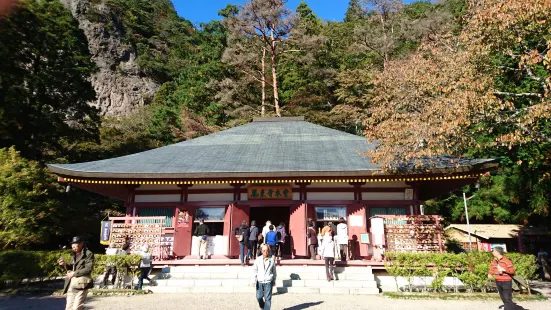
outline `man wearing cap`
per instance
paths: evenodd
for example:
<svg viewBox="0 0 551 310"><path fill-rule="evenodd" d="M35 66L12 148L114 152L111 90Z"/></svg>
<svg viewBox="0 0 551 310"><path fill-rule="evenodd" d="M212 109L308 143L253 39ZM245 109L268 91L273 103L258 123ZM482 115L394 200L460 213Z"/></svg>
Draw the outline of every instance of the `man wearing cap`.
<svg viewBox="0 0 551 310"><path fill-rule="evenodd" d="M94 254L86 248L83 238L77 236L72 238L71 245L73 252L69 263L68 265L61 256L58 261L59 265L64 266L67 272L63 294L67 293L67 299L66 310L80 310L84 308L84 303L89 289L93 287L92 271L94 264Z"/></svg>
<svg viewBox="0 0 551 310"><path fill-rule="evenodd" d="M194 234L197 238L197 259L201 259L201 249L205 250L204 251L204 254L203 259L207 259L208 255L207 250L207 237L209 233L209 229L207 225L205 224L203 219L201 219L200 221L199 219L199 224L195 229Z"/></svg>
<svg viewBox="0 0 551 310"><path fill-rule="evenodd" d="M494 259L491 264L488 274L489 279L495 278L496 284L500 297L504 304L504 309L507 310L516 309L516 305L512 302L512 276L516 273L512 262L507 258L503 255L504 251L502 247L496 246L492 252Z"/></svg>

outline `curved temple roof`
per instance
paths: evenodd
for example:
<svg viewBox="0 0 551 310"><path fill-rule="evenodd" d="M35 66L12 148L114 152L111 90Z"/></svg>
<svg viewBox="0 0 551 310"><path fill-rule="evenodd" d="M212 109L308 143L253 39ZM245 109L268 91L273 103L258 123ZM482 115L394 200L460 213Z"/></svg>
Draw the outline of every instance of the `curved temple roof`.
<svg viewBox="0 0 551 310"><path fill-rule="evenodd" d="M366 151L374 148L375 144L367 142L365 138L310 123L296 118L257 118L251 123L201 137L148 151L120 157L90 162L71 164L50 164L48 169L57 174L68 176L91 178L196 178L308 176L368 176L376 173L380 174L380 167L362 154ZM437 173L462 172L496 166L491 159L460 159L451 165L449 160L438 160L432 170Z"/></svg>

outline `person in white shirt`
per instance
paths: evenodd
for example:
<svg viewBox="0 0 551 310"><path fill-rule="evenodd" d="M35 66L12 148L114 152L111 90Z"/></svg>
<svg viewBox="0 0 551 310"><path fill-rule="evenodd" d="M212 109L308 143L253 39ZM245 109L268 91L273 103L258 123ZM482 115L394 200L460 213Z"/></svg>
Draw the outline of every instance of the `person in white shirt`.
<svg viewBox="0 0 551 310"><path fill-rule="evenodd" d="M275 261L270 251L270 247L266 244L261 246L262 256L257 257L254 262L253 267L252 285L256 287L256 296L260 309L267 310L271 310L272 289L275 284L276 278L277 277Z"/></svg>
<svg viewBox="0 0 551 310"><path fill-rule="evenodd" d="M329 232L326 232L323 237L322 244L320 248L320 253L323 258L325 262L327 281L335 280L333 274L334 270L335 248L333 238Z"/></svg>
<svg viewBox="0 0 551 310"><path fill-rule="evenodd" d="M267 221L266 224L267 225L263 227L262 234L264 242L265 242L266 238L266 234L270 231L270 226L272 225L271 221Z"/></svg>
<svg viewBox="0 0 551 310"><path fill-rule="evenodd" d="M341 217L339 220L339 224L337 226L337 232L336 236L337 236L336 241L339 246L341 261L346 261L348 254L348 242L349 238L348 234L348 230L345 219Z"/></svg>

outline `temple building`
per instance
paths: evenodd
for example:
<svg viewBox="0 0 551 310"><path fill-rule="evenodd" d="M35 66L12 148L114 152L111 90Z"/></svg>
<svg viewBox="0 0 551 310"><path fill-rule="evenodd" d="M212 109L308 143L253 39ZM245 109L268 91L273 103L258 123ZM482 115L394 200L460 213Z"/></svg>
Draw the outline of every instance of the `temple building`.
<svg viewBox="0 0 551 310"><path fill-rule="evenodd" d="M317 227L328 221L336 222L342 217L347 221L350 241L356 259L368 258L372 254L369 246L360 246L360 235L369 231L369 218L376 215L420 215L422 202L476 181L483 174L496 168L497 163L490 159L457 159L454 164L443 161L427 172L420 173L415 171L392 174L385 173L364 154L375 146L362 137L306 122L302 117L283 117L279 118L258 118L247 124L179 143L131 155L85 163L48 165L49 169L58 175L60 181L79 188L123 201L127 217L162 217L162 238L171 244L168 256L172 259L191 257L196 254L195 239L191 236L200 218L210 227L210 258L235 257L239 255L239 241L233 236L233 229L244 221L255 220L260 230L268 219L276 226L281 223L286 224L288 237L283 253L291 258L308 256L306 233L308 217L317 222Z"/></svg>

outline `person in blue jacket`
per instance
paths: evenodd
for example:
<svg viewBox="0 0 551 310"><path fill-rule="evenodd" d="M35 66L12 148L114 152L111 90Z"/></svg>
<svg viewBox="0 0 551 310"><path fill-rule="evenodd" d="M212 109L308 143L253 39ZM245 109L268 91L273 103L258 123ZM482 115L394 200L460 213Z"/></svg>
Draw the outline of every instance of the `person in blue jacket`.
<svg viewBox="0 0 551 310"><path fill-rule="evenodd" d="M270 247L271 253L275 253L276 252L277 238L277 233L276 233L274 225L270 225L269 227L269 231L266 233L266 237L265 244L266 244Z"/></svg>

